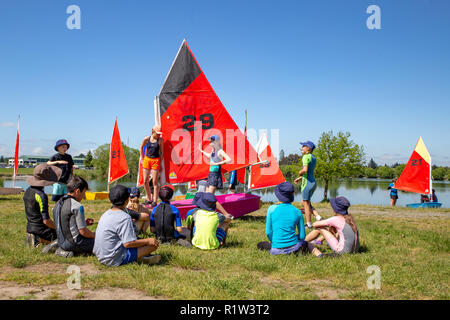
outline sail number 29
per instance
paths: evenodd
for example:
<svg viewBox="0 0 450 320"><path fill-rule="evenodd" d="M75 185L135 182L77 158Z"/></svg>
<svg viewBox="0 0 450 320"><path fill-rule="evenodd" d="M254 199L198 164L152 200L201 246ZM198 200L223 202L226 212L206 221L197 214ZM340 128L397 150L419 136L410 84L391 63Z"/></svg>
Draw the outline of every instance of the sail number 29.
<svg viewBox="0 0 450 320"><path fill-rule="evenodd" d="M418 161L420 166L422 163L422 159L412 159L411 164L411 166L417 166L417 163Z"/></svg>
<svg viewBox="0 0 450 320"><path fill-rule="evenodd" d="M199 119L202 124L202 129L210 129L214 127L214 119L213 115L209 113L206 113L199 116ZM186 115L184 116L183 116L182 120L184 123L182 127L184 129L188 131L195 131L195 127L196 117L193 115Z"/></svg>

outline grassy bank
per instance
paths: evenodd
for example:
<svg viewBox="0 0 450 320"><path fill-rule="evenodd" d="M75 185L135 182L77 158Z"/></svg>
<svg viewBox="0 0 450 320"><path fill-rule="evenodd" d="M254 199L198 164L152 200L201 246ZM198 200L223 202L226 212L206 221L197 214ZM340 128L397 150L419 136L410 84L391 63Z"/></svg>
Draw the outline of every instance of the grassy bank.
<svg viewBox="0 0 450 320"><path fill-rule="evenodd" d="M120 294L133 295L141 298L150 297L174 299L396 299L449 299L450 261L450 240L448 231L450 226L450 209L424 210L352 205L351 210L357 221L361 236L361 253L333 259L318 259L312 256L271 256L267 253L256 250L256 243L265 240L265 214L268 204L256 212L233 221L225 247L211 252L172 246L162 246L157 250L162 256L161 264L156 266L134 264L115 268L108 268L101 265L94 256L66 259L50 255L41 255L39 249L26 249L24 245L26 220L21 196L0 196L0 288L6 288L0 299L34 299L38 298L55 299L61 298L76 299L109 298L108 293L114 292L116 298L126 298ZM82 290L67 290L66 283L68 276L66 270L69 265L76 265L81 268ZM98 220L102 213L110 207L108 201L85 201L85 214ZM380 266L381 274L381 290L368 290L366 283L368 277L367 268L372 265ZM328 204L316 204L323 217L331 216L331 210ZM324 252L331 252L325 244ZM90 228L95 230L96 224Z"/></svg>
<svg viewBox="0 0 450 320"><path fill-rule="evenodd" d="M13 168L0 168L0 177L9 177L11 178L13 174ZM34 169L32 168L18 168L17 175L32 175Z"/></svg>

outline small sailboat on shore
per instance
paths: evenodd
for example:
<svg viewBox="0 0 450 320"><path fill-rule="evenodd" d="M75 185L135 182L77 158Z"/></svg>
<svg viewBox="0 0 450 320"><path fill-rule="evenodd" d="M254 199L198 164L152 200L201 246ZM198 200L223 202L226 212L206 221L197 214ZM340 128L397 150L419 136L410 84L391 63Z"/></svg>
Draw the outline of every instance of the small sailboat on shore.
<svg viewBox="0 0 450 320"><path fill-rule="evenodd" d="M419 139L411 156L406 166L395 183L394 188L404 191L430 195L430 199L433 199L432 195L433 191L432 184L432 171L431 157L421 137ZM442 206L442 203L438 202L424 202L422 203L413 203L405 205L411 208L438 208Z"/></svg>

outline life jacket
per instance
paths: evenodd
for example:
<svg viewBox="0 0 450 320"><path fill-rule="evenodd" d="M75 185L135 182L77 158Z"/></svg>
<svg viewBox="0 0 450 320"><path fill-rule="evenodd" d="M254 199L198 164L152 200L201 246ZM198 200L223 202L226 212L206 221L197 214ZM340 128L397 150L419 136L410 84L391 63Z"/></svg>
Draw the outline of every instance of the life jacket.
<svg viewBox="0 0 450 320"><path fill-rule="evenodd" d="M171 207L169 203L161 202L155 210L154 216L156 228L156 236L163 242L169 242L176 237L174 237L175 227L174 229L175 217Z"/></svg>
<svg viewBox="0 0 450 320"><path fill-rule="evenodd" d="M73 238L73 236L70 230L70 221L73 214L71 206L71 199L72 197L68 195L64 195L56 204L54 208L54 220L58 241L58 246L65 250L71 250L69 249L65 249L71 246L77 246Z"/></svg>

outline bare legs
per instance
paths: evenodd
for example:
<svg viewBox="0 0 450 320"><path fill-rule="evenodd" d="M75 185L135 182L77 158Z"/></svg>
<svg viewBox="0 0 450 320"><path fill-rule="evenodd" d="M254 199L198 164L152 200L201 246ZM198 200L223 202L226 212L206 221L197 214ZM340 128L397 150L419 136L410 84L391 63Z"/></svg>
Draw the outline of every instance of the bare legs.
<svg viewBox="0 0 450 320"><path fill-rule="evenodd" d="M397 199L391 199L390 205L391 207L395 207L396 205L396 203Z"/></svg>
<svg viewBox="0 0 450 320"><path fill-rule="evenodd" d="M155 251L158 248L155 246L146 246L142 247L139 247L138 250L138 259L139 259L150 254L150 253Z"/></svg>
<svg viewBox="0 0 450 320"><path fill-rule="evenodd" d="M306 219L308 227L309 226L311 226L311 217L313 213L313 212L310 201L306 200L303 200L302 202L305 210Z"/></svg>
<svg viewBox="0 0 450 320"><path fill-rule="evenodd" d="M143 170L144 180L144 188L146 192L146 195L147 201L152 202L152 195L150 185L150 170L144 168Z"/></svg>
<svg viewBox="0 0 450 320"><path fill-rule="evenodd" d="M153 193L153 201L157 203L159 191L159 170L156 170L152 169L151 172L152 177L153 181L154 192Z"/></svg>

